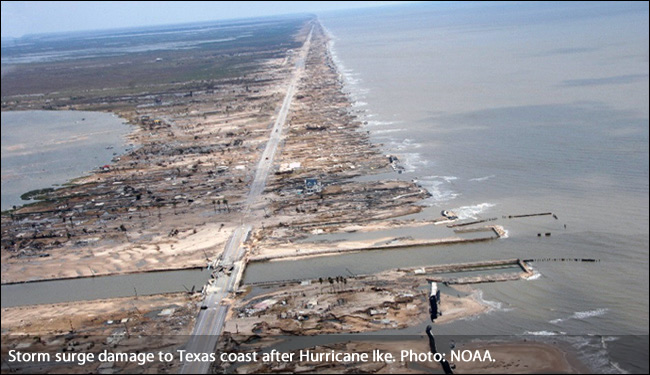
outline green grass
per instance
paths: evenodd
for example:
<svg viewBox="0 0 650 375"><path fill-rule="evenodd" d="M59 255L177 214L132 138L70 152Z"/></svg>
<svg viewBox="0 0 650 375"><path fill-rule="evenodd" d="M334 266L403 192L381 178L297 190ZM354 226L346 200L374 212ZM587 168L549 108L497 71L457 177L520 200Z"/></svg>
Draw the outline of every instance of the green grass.
<svg viewBox="0 0 650 375"><path fill-rule="evenodd" d="M43 189L38 189L27 192L21 195L20 198L23 200L41 200L46 199L45 195L54 191L54 188L45 188Z"/></svg>

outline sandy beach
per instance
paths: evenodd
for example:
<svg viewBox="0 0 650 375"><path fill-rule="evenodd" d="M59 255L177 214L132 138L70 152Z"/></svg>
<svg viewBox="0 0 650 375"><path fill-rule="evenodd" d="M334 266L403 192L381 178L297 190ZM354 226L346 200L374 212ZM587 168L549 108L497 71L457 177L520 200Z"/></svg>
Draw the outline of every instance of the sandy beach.
<svg viewBox="0 0 650 375"><path fill-rule="evenodd" d="M497 361L491 363L469 362L460 362L456 364L457 373L482 373L486 374L511 373L591 373L590 369L578 360L575 355L570 353L566 348L533 341L516 341L503 343L487 343L462 345L458 350L489 350L491 357Z"/></svg>

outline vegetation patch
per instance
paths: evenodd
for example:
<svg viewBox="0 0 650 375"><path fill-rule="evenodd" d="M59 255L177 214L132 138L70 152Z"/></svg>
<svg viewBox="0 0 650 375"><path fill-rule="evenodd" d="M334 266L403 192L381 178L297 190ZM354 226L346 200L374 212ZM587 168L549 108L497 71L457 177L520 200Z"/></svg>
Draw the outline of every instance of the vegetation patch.
<svg viewBox="0 0 650 375"><path fill-rule="evenodd" d="M24 200L43 200L47 198L43 195L45 195L50 193L54 191L54 188L46 188L42 189L38 189L27 192L21 195L21 199Z"/></svg>

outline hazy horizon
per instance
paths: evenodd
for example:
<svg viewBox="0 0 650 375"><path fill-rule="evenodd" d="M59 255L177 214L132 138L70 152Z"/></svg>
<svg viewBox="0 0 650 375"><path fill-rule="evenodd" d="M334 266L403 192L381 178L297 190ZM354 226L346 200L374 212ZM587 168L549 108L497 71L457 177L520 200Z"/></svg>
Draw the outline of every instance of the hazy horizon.
<svg viewBox="0 0 650 375"><path fill-rule="evenodd" d="M400 1L380 1L366 2L360 1L292 2L286 1L264 2L257 1L247 2L226 1L222 2L162 2L153 4L149 2L115 2L109 1L87 2L64 2L2 1L2 39L17 39L31 35L105 30L168 25L252 18L353 9L379 7L389 5L412 3Z"/></svg>

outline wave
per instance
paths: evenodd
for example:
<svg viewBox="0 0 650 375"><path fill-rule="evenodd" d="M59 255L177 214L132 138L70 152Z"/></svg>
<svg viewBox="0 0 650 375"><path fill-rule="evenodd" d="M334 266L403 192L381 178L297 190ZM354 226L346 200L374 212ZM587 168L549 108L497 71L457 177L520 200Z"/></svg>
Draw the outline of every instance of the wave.
<svg viewBox="0 0 650 375"><path fill-rule="evenodd" d="M449 183L458 179L457 177L453 176L431 176L430 178L434 179L436 178L444 180L444 181Z"/></svg>
<svg viewBox="0 0 650 375"><path fill-rule="evenodd" d="M459 220L470 219L478 219L478 215L479 215L488 209L496 205L488 202L470 206L464 206L453 209L453 210L458 216Z"/></svg>
<svg viewBox="0 0 650 375"><path fill-rule="evenodd" d="M399 128L395 128L391 129L387 129L375 130L371 132L377 135L390 133L401 132L406 130L407 129Z"/></svg>
<svg viewBox="0 0 650 375"><path fill-rule="evenodd" d="M502 311L504 312L513 310L510 308L504 307L504 304L502 302L486 300L483 295L483 290L477 289L472 293L474 298L480 303L484 305L488 306L488 313L495 311Z"/></svg>
<svg viewBox="0 0 650 375"><path fill-rule="evenodd" d="M351 102L359 101L367 98L368 94L370 91L369 89L363 88L359 86L355 86L353 87L348 87L349 90L346 90L347 95Z"/></svg>
<svg viewBox="0 0 650 375"><path fill-rule="evenodd" d="M607 313L608 309L606 308L599 308L599 309L577 312L574 313L570 316L566 318L561 318L550 320L549 323L558 324L568 320L575 319L579 319L581 320L593 317L601 316Z"/></svg>
<svg viewBox="0 0 650 375"><path fill-rule="evenodd" d="M474 178L468 180L470 181L479 182L487 180L491 178L497 177L495 175L491 175L489 176L482 177L478 178Z"/></svg>
<svg viewBox="0 0 650 375"><path fill-rule="evenodd" d="M336 37L328 30L324 28L325 34L329 37L328 47L330 54L339 74L342 81L349 88L357 85L362 81L358 78L355 78L359 75L352 70L345 67L338 55L335 48L335 42L338 38Z"/></svg>
<svg viewBox="0 0 650 375"><path fill-rule="evenodd" d="M415 172L424 169L430 165L430 161L422 157L422 155L418 153L399 153L398 156L404 167L406 172Z"/></svg>
<svg viewBox="0 0 650 375"><path fill-rule="evenodd" d="M361 81L361 79L359 78L355 78L351 72L351 70L347 70L347 74L346 72L342 73L344 77L345 81L345 83L349 86L354 86L358 85Z"/></svg>
<svg viewBox="0 0 650 375"><path fill-rule="evenodd" d="M542 330L544 331L528 331L524 332L524 335L541 336L549 336L566 335L566 332L558 331L548 331Z"/></svg>
<svg viewBox="0 0 650 375"><path fill-rule="evenodd" d="M366 127L380 127L392 125L400 123L399 121L389 121L373 120L369 120L371 121L367 121ZM377 116L373 114L369 114L365 116L371 118Z"/></svg>
<svg viewBox="0 0 650 375"><path fill-rule="evenodd" d="M601 316L605 314L608 310L607 308L599 308L599 309L588 311L581 312L577 312L573 314L572 318L579 319L584 319L592 317Z"/></svg>
<svg viewBox="0 0 650 375"><path fill-rule="evenodd" d="M572 335L563 337L563 340L569 343L577 350L579 359L586 364L596 373L619 373L626 374L628 372L620 366L620 364L611 360L611 354L606 342L619 340L617 337L601 337L597 335Z"/></svg>
<svg viewBox="0 0 650 375"><path fill-rule="evenodd" d="M624 370L617 362L609 361L609 364L617 371L621 374L628 374L628 371Z"/></svg>
<svg viewBox="0 0 650 375"><path fill-rule="evenodd" d="M531 281L539 279L541 277L541 273L535 270L533 270L533 275L525 279ZM503 236L502 238L504 238Z"/></svg>
<svg viewBox="0 0 650 375"><path fill-rule="evenodd" d="M442 202L446 202L454 199L458 197L460 194L446 187L446 182L445 180L434 178L438 176L434 176L430 177L424 177L418 180L418 184L427 190L432 197L426 199L423 203L429 206L434 206Z"/></svg>
<svg viewBox="0 0 650 375"><path fill-rule="evenodd" d="M393 139L390 143L390 148L399 151L411 150L420 148L423 146L422 145L409 138L406 138L400 141L394 140Z"/></svg>
<svg viewBox="0 0 650 375"><path fill-rule="evenodd" d="M611 360L610 351L605 343L619 339L615 337L601 337L597 335L567 335L567 332L561 331L539 330L541 331L525 331L522 335L537 336L541 342L555 343L559 341L565 342L571 346L576 350L578 357L582 363L587 364L594 373L628 373L619 364Z"/></svg>

